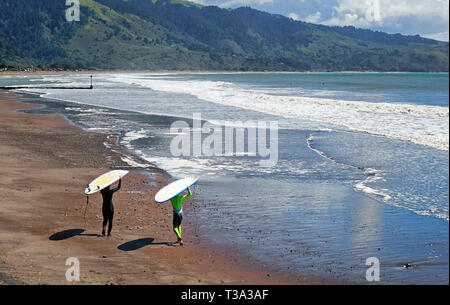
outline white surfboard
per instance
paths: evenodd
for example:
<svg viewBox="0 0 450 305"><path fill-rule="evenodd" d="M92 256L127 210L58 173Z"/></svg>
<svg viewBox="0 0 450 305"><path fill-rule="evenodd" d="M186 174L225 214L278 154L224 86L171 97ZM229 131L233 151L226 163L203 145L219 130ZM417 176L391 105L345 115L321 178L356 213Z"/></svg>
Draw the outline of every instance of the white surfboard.
<svg viewBox="0 0 450 305"><path fill-rule="evenodd" d="M85 192L86 195L90 195L100 191L101 190L114 183L123 177L127 174L128 174L128 171L124 170L115 170L108 172L100 176L95 179L86 187Z"/></svg>
<svg viewBox="0 0 450 305"><path fill-rule="evenodd" d="M155 201L159 203L162 203L167 201L171 199L179 194L183 192L189 187L193 186L198 180L198 178L194 176L182 179L173 182L161 189L155 196Z"/></svg>

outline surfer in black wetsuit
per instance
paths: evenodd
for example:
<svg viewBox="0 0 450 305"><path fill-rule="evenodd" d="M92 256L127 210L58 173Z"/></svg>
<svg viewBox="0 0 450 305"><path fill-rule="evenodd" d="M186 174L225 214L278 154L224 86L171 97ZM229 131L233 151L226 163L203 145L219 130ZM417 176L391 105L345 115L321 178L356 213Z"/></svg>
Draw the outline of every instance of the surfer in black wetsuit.
<svg viewBox="0 0 450 305"><path fill-rule="evenodd" d="M121 186L121 180L120 178L119 183L117 188L112 189L111 190L109 186L102 190L101 189L101 193L103 198L103 204L102 208L103 216L103 227L102 234L104 237L105 233L106 225L108 222L108 236L111 236L111 234L114 212L114 208L113 204L112 199L113 194L119 190L120 190Z"/></svg>

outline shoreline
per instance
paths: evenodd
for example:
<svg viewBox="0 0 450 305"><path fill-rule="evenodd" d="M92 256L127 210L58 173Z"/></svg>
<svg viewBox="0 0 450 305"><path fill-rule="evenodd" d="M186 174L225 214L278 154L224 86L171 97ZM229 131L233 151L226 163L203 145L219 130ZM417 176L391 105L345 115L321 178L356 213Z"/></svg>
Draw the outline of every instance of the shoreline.
<svg viewBox="0 0 450 305"><path fill-rule="evenodd" d="M449 71L431 72L396 71L243 71L213 70L73 70L55 71L44 70L40 71L0 71L0 76L16 76L39 75L71 75L75 74L86 75L93 74L91 75L102 74L138 74L142 73L147 74L226 74L333 74L337 73L342 74L449 74Z"/></svg>
<svg viewBox="0 0 450 305"><path fill-rule="evenodd" d="M258 106L253 103L244 102L238 107L251 111L257 111L267 115L273 115L290 120L297 119L326 125L337 126L354 131L366 133L370 135L386 137L391 139L404 141L448 152L448 129L444 119L448 117L448 106L443 104L436 104L410 103L403 101L390 102L386 101L367 101L356 99L344 99L337 97L323 97L317 98L309 96L304 97L278 96L272 100L270 95L262 98L268 99L267 106ZM233 100L217 98L209 99L196 90L173 90L174 93L182 95L186 94L207 102L215 103L226 107L233 106ZM305 108L304 112L295 109L291 111L282 110L278 111L274 106L276 102L287 107L293 101ZM124 81L131 84L157 91L168 92L165 86L149 86ZM404 128L391 128L387 127L396 124L396 116L402 116ZM160 76L175 76L186 72L177 71L169 72L160 71ZM40 94L36 86L22 90L26 92ZM386 121L391 124L377 125L377 120L383 119L388 113ZM371 113L364 122L357 113ZM425 128L416 128L422 123L418 118L425 120ZM101 107L129 111L121 107L114 108L105 105ZM337 106L339 111L331 112L326 109ZM312 109L319 107L321 115L317 115ZM95 73L115 73L110 71L91 71ZM122 70L122 73L137 73L137 71ZM76 75L66 71L60 75ZM157 76L158 71L148 72ZM191 75L200 75L204 72L193 73ZM84 73L79 75L89 75L89 70ZM68 98L68 102L79 103ZM55 97L48 98L64 101ZM179 115L178 117L185 119L187 118ZM440 128L439 123L445 128ZM445 122L437 122L438 119ZM143 69L142 74L147 72ZM231 74L241 74L232 72ZM170 115L176 117L177 115Z"/></svg>
<svg viewBox="0 0 450 305"><path fill-rule="evenodd" d="M141 169L132 169L120 159L127 152L116 146L115 139L103 134L85 132L61 115L35 115L21 113L15 110L35 108L34 104L22 103L26 99L13 92L0 90L0 161L4 170L0 175L0 195L3 207L0 219L0 284L71 284L65 280L65 259L74 256L79 258L81 267L81 284L265 284L271 285L325 283L329 281L322 279L308 281L277 274L277 270L261 269L247 261L243 256L229 249L200 246L195 241L196 236L188 236L193 230L187 226L184 247L167 246L174 238L171 228L171 210L169 205L159 205L148 203L154 194L166 181L167 173L157 168L148 169L145 175ZM101 227L101 199L95 195L91 197L84 224L83 214L86 207L86 199L82 190L87 181L111 168L125 168L131 171L124 181L122 189L115 197L116 214L112 238L98 237ZM113 148L105 147L105 141L109 141Z"/></svg>
<svg viewBox="0 0 450 305"><path fill-rule="evenodd" d="M299 194L301 198L308 198L315 193L329 195L312 206L306 202L296 207L295 220L292 216L276 216L271 223L297 221L301 224L294 232L302 232L295 244L284 244L285 239L269 226L266 235L258 237L258 233L246 234L245 218L240 220L240 211L233 208L232 200L228 206L222 201L210 200L217 192L205 196L205 189L199 187L192 206L187 202L184 228L185 240L194 247L179 262L184 268L183 263L191 264L194 269L205 267L206 272L218 268L219 260L228 275L231 268L235 268L237 276L241 276L239 283L253 283L243 272L255 270L261 275L258 279L268 282L269 274L273 284L276 278L290 276L294 283L333 284L362 283L365 272L364 260L369 256L380 256L383 262L383 283L449 283L444 273L449 263L442 254L448 253L448 244L445 240L448 235L448 222L443 223L428 217L422 217L406 210L385 205L357 192L352 188L331 184L313 184L305 182ZM173 240L174 235L171 231L171 209L166 205L151 207L151 196L144 188L149 185L159 189L155 174L149 173L147 184L140 180L132 182L136 187L127 191L115 205L118 211L120 207L123 218L119 224L119 239L121 248L135 249L125 251L130 259L145 253L163 253L158 248L166 247L162 243ZM41 98L27 93L17 93L35 108L45 105L47 110L31 111L16 111L18 115L28 114L35 119L56 116L61 120L71 120L79 132L93 137L98 130L87 128L98 125L83 124L84 120L77 120L77 113L83 113L82 109L73 113L65 110L78 106L50 102L45 96ZM88 149L92 144L95 155L106 143L112 146L123 129L112 128L112 130L101 134L101 140L85 139ZM100 205L96 206L94 215L89 207L88 220L95 222L94 232L98 234L101 221ZM125 150L128 156L137 156L125 144L119 152L115 145L104 151L116 150L115 156L120 160L120 151ZM81 215L84 210L85 196L78 196L78 211L71 213ZM86 120L102 120L116 126L116 122L103 115ZM137 233L131 238L124 238L122 228L128 233ZM306 157L317 155L305 147ZM72 193L82 193L85 182ZM157 117L145 117L150 121L159 122ZM175 262L163 255L163 262ZM403 264L410 264L413 268L403 269ZM129 204L137 206L137 210L127 208ZM134 125L123 132L140 128ZM193 238L197 232L193 229L199 229L199 238ZM429 251L435 252L437 256L429 257ZM152 165L146 158L143 166ZM92 234L89 228L83 236ZM155 239L166 234L167 239ZM301 139L307 132L296 135ZM397 244L398 237L403 240L402 244ZM37 136L42 137L46 132L39 132ZM223 280L220 284L235 283ZM261 212L259 217L265 217L267 213ZM82 223L82 217L78 216L78 224ZM95 174L84 179L90 181ZM88 156L87 162L96 156ZM208 189L213 189L214 185L209 184ZM311 222L311 216L315 217L316 221ZM272 257L272 253L277 253L278 257ZM127 283L149 283L132 281ZM219 283L204 281L198 283ZM62 139L57 144L67 142ZM232 224L242 224L235 228ZM76 156L69 159L77 161ZM69 240L74 242L77 236ZM122 196L121 191L115 196ZM81 237L87 241L91 238ZM279 246L285 250L278 251ZM199 223L199 228L193 226ZM146 232L156 232L143 235ZM68 150L62 149L63 154ZM416 279L410 281L411 276ZM133 167L137 165L130 162Z"/></svg>

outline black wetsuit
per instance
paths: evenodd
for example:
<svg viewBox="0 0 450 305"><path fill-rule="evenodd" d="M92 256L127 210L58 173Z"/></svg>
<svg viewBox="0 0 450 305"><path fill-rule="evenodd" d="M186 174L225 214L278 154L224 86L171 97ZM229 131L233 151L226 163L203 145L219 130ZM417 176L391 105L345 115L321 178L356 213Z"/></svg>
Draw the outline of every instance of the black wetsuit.
<svg viewBox="0 0 450 305"><path fill-rule="evenodd" d="M114 189L110 189L108 188L101 190L102 198L103 196L103 204L102 208L103 216L103 229L102 233L104 236L105 232L106 225L108 222L108 235L112 234L111 233L113 221L114 212L114 208L113 204L112 199L113 194L119 190L120 190L121 186L121 181L120 179L118 187Z"/></svg>

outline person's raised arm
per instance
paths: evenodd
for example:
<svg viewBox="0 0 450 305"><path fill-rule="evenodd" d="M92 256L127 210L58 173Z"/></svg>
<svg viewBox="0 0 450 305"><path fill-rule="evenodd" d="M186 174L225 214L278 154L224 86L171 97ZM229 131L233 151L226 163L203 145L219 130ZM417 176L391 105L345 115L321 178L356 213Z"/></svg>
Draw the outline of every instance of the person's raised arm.
<svg viewBox="0 0 450 305"><path fill-rule="evenodd" d="M188 194L187 194L182 197L183 199L187 199L191 197L192 195L192 194L189 187L187 187Z"/></svg>
<svg viewBox="0 0 450 305"><path fill-rule="evenodd" d="M119 183L117 188L114 189L113 188L112 193L118 192L116 191L120 190L121 186L121 179L119 179Z"/></svg>

